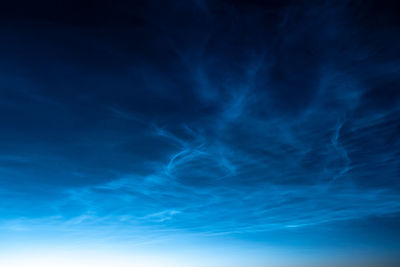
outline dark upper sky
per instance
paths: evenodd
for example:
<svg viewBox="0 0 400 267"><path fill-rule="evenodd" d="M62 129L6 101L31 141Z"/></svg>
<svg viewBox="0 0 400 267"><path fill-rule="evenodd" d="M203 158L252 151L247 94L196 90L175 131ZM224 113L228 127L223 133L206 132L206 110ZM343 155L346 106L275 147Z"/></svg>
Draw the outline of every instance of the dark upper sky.
<svg viewBox="0 0 400 267"><path fill-rule="evenodd" d="M400 251L400 99L400 7L396 1L213 1L200 0L175 1L148 1L10 2L1 4L0 13L0 232L10 235L20 227L69 231L98 228L110 236L138 230L150 231L153 240L169 232L211 236L221 236L252 243L299 248L353 249L383 253ZM111 225L119 230L104 230Z"/></svg>

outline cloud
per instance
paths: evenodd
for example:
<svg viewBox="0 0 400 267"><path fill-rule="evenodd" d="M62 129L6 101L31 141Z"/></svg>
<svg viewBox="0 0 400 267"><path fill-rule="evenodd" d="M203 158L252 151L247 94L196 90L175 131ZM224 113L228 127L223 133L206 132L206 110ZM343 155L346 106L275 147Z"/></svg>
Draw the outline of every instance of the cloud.
<svg viewBox="0 0 400 267"><path fill-rule="evenodd" d="M0 49L3 87L0 92L0 117L2 128L0 147L1 202L0 211L2 223L15 230L27 227L50 226L68 231L96 228L110 236L142 231L153 236L167 232L183 232L194 235L213 236L317 228L342 222L389 216L400 212L399 173L399 59L396 50L398 27L387 27L395 20L391 11L382 6L390 23L380 16L374 28L365 16L375 15L370 3L358 10L351 5L268 4L261 9L256 2L242 3L235 1L195 1L196 5L151 2L132 8L117 8L118 19L88 21L78 13L79 28L65 16L55 16L55 24L46 23L49 18L38 19L34 13L19 24L2 29L5 37ZM170 12L161 11L159 5L167 7ZM106 12L100 7L93 12Z"/></svg>

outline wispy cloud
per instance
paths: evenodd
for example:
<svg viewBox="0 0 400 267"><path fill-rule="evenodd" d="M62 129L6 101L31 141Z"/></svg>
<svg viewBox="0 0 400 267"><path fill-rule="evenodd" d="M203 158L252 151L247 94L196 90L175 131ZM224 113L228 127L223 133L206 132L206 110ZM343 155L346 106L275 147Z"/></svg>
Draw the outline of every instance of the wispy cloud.
<svg viewBox="0 0 400 267"><path fill-rule="evenodd" d="M285 231L299 232L358 220L369 221L376 217L387 218L400 213L399 174L400 68L398 28L384 24L394 16L386 9L387 16L371 24L365 17L376 17L370 3L357 8L349 4L267 4L262 9L258 3L234 1L191 1L187 3L162 3L150 1L146 4L115 11L122 17L113 23L78 27L63 19L51 26L34 23L1 29L4 40L0 46L2 86L0 92L0 228L11 232L43 230L78 234L83 231L106 238L136 238L137 242L156 242L176 233L198 236L231 237Z"/></svg>

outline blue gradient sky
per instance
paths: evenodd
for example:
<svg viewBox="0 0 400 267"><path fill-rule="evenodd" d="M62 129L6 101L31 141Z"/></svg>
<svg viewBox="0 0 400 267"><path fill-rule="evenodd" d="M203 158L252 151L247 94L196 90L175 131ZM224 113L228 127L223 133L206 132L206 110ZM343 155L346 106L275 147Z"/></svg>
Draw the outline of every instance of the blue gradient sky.
<svg viewBox="0 0 400 267"><path fill-rule="evenodd" d="M0 15L0 265L22 267L106 266L127 267L207 267L356 266L395 266L400 263L400 174L400 5L389 1L340 1L333 3L326 1L161 1L151 0L124 2L81 1L77 2L16 2L5 4Z"/></svg>

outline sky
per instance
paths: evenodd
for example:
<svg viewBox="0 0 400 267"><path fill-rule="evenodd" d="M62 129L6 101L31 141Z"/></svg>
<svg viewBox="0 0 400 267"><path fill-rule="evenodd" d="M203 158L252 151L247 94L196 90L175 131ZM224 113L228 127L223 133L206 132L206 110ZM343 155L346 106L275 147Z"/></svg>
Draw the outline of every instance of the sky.
<svg viewBox="0 0 400 267"><path fill-rule="evenodd" d="M0 9L0 265L20 267L107 267L314 267L352 266L389 267L400 266L400 13L400 5L394 1L274 1L202 0L85 1L8 1Z"/></svg>

